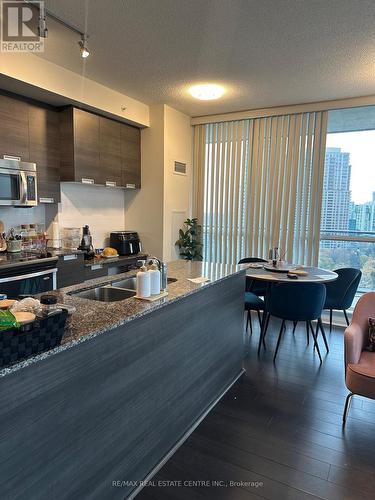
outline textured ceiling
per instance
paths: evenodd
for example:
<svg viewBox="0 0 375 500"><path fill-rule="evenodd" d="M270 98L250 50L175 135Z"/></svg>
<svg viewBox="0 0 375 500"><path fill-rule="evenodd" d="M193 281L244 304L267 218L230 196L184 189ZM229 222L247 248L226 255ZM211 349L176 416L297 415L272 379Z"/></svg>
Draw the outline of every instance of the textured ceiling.
<svg viewBox="0 0 375 500"><path fill-rule="evenodd" d="M165 103L194 116L281 105L375 94L375 0L69 0L46 0L46 7L54 13L80 28L88 30L91 55L85 63L79 56L75 34L51 22L46 52L43 57L148 104ZM225 97L214 102L195 101L187 92L188 85L212 80L228 87Z"/></svg>

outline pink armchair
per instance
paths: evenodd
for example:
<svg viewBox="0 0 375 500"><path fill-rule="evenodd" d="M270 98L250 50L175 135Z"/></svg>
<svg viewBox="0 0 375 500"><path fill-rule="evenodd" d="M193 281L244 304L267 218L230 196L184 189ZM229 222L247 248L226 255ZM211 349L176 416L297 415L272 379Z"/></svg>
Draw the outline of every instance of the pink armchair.
<svg viewBox="0 0 375 500"><path fill-rule="evenodd" d="M345 425L351 399L354 394L360 395L368 398L375 399L375 352L369 352L364 350L368 337L368 317L375 317L375 292L371 292L363 295L358 302L354 310L351 323L345 331L345 383L350 392L346 399L343 416L343 425Z"/></svg>

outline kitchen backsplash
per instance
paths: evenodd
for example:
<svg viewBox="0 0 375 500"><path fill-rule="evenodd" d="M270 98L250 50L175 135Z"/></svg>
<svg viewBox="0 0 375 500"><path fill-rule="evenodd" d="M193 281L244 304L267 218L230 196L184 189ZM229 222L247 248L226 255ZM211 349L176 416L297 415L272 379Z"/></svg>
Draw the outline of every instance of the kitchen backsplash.
<svg viewBox="0 0 375 500"><path fill-rule="evenodd" d="M93 237L93 243L95 248L101 248L109 244L109 232L117 230L123 230L125 226L124 190L120 189L95 186L88 186L72 183L61 183L61 204L59 204L59 210L58 217L60 228L65 227L81 227L87 224L90 226L91 233Z"/></svg>
<svg viewBox="0 0 375 500"><path fill-rule="evenodd" d="M46 217L45 212L45 205L38 205L40 206L29 208L20 208L8 207L0 206L0 220L4 223L5 231L8 231L10 228L20 226L21 224L40 223L45 224Z"/></svg>
<svg viewBox="0 0 375 500"><path fill-rule="evenodd" d="M80 227L89 224L95 248L101 248L109 244L109 232L117 230L123 230L125 226L124 190L94 186L88 186L72 183L61 183L61 202L58 206L58 212L56 205L41 205L31 208L0 207L0 218L3 222L6 230L23 224L38 223L44 224L48 233L51 229L51 224L57 217L61 231L63 227Z"/></svg>

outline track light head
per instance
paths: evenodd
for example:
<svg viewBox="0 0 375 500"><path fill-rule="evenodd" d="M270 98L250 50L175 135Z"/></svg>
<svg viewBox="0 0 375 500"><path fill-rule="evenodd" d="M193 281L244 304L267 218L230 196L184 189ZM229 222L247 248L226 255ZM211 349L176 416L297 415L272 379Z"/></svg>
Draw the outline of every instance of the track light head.
<svg viewBox="0 0 375 500"><path fill-rule="evenodd" d="M48 31L45 14L44 12L40 11L39 18L38 27L38 31L39 37L43 38L47 38L48 36Z"/></svg>
<svg viewBox="0 0 375 500"><path fill-rule="evenodd" d="M78 42L80 49L81 57L85 59L86 58L90 55L90 52L88 48L87 42L87 38L86 36L82 36L80 41Z"/></svg>

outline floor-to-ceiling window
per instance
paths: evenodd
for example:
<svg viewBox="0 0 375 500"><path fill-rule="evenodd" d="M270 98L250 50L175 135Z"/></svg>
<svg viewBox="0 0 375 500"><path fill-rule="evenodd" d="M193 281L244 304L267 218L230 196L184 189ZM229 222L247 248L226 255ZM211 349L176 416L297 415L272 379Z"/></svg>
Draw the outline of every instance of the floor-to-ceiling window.
<svg viewBox="0 0 375 500"><path fill-rule="evenodd" d="M364 130L373 126L373 120L374 110L367 108L360 108L345 115L346 110L342 110L340 121L334 117L335 126L331 127L336 131L327 134L323 189L323 196L321 222L321 235L319 263L322 267L333 269L344 267L353 267L360 268L363 274L359 289L360 292L375 290L375 129ZM341 132L336 130L355 129ZM340 113L335 111L336 116ZM358 128L363 130L354 130Z"/></svg>

